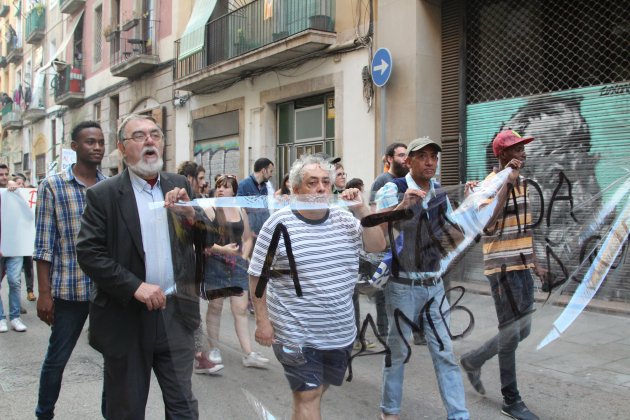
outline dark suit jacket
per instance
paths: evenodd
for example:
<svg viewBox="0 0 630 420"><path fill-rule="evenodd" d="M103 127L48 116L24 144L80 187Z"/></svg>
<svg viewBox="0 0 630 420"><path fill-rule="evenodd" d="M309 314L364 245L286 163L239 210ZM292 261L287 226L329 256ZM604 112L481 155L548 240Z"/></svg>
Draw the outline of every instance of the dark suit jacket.
<svg viewBox="0 0 630 420"><path fill-rule="evenodd" d="M77 256L80 267L93 281L95 285L90 301L90 320L89 339L91 346L106 356L120 357L126 354L129 342L136 336L140 325L140 311L147 311L146 306L133 297L135 291L145 279L145 260L138 209L128 170L101 182L86 190L86 205L82 218L76 246ZM187 223L170 210L168 216L174 274L178 294L166 303L176 305L176 318L193 331L199 324L199 300L196 288L196 264L193 243L196 237L205 236L205 232ZM185 177L167 173L160 173L161 188L164 194L176 187L185 188L191 198L192 191Z"/></svg>

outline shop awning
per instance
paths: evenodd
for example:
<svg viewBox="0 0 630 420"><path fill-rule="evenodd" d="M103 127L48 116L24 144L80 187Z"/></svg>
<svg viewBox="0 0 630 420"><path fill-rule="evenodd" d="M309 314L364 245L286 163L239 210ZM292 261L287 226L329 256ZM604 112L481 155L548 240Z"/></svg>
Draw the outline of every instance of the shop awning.
<svg viewBox="0 0 630 420"><path fill-rule="evenodd" d="M203 49L204 43L205 26L216 6L217 0L196 0L189 20L180 40L180 47L178 59L183 59Z"/></svg>

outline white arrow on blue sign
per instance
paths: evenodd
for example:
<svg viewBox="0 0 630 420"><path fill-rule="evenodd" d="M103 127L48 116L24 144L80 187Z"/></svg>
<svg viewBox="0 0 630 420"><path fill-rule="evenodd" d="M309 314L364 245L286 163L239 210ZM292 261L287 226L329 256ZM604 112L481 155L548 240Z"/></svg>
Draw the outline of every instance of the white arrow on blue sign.
<svg viewBox="0 0 630 420"><path fill-rule="evenodd" d="M392 57L390 51L386 48L379 48L375 53L372 60L371 67L372 80L376 86L381 87L385 85L389 79L392 71L393 63Z"/></svg>

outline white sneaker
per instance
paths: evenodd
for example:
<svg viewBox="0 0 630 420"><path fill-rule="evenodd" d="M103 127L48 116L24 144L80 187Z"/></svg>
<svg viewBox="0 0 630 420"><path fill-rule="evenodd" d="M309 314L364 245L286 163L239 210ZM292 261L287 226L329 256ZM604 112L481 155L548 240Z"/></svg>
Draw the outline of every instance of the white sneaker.
<svg viewBox="0 0 630 420"><path fill-rule="evenodd" d="M1 319L0 322L0 333L4 333L8 331L8 325L6 319Z"/></svg>
<svg viewBox="0 0 630 420"><path fill-rule="evenodd" d="M28 329L27 328L21 320L20 318L16 318L10 321L10 322L12 329L18 332L24 332Z"/></svg>
<svg viewBox="0 0 630 420"><path fill-rule="evenodd" d="M222 357L220 349L217 348L213 348L209 353L208 357L211 362L217 364L222 364Z"/></svg>
<svg viewBox="0 0 630 420"><path fill-rule="evenodd" d="M265 368L268 363L269 363L269 359L263 357L260 353L256 352L252 352L243 357L243 366L248 367Z"/></svg>

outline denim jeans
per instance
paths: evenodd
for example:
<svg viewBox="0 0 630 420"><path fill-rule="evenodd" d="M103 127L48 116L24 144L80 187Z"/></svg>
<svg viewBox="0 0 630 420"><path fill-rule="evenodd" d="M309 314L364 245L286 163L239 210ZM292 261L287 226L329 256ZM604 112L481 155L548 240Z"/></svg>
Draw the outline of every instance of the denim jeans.
<svg viewBox="0 0 630 420"><path fill-rule="evenodd" d="M498 354L502 395L506 404L511 404L521 399L517 385L515 352L520 341L524 339L530 334L531 326L531 314L533 307L533 279L529 270L518 270L505 273L505 277L502 281L499 273L488 277L499 322L499 333L476 349L463 356L471 369L480 369L487 360Z"/></svg>
<svg viewBox="0 0 630 420"><path fill-rule="evenodd" d="M452 343L444 321L441 316L439 306L444 294L444 287L442 282L436 285L427 287L423 286L405 285L393 282L391 278L385 289L386 308L389 321L389 333L387 343L391 350L391 367L383 367L383 383L381 403L381 411L386 414L399 414L401 409L404 374L404 360L407 355L407 350L401 337L396 327L394 312L397 307L414 323L418 323L421 308L432 298L436 299L430 306L429 312L437 333L444 346L443 352L439 350L439 344L433 330L428 324L427 315L423 313L425 325L424 331L433 363L442 399L448 414L448 419L469 419L469 414L466 408L464 387L460 370L452 349ZM408 338L412 328L401 320L400 324L402 332L402 336ZM447 312L450 306L446 300L442 308L443 312Z"/></svg>
<svg viewBox="0 0 630 420"><path fill-rule="evenodd" d="M36 415L38 419L52 419L54 415L54 410L60 391L64 369L80 336L89 312L89 302L81 302L71 301L54 298L54 321L52 325L48 349L41 369L38 402L36 409Z"/></svg>
<svg viewBox="0 0 630 420"><path fill-rule="evenodd" d="M0 257L0 273L4 272L5 268L9 287L9 318L12 320L20 317L20 301L21 279L21 274L23 262L23 256L17 257ZM5 319L5 313L1 297L0 300L0 319Z"/></svg>

